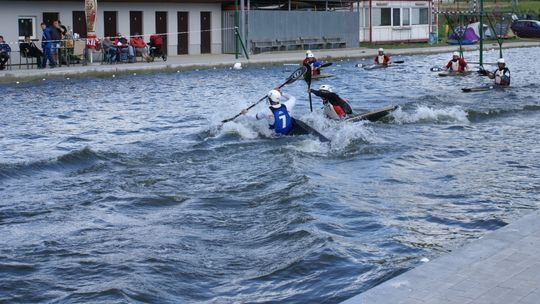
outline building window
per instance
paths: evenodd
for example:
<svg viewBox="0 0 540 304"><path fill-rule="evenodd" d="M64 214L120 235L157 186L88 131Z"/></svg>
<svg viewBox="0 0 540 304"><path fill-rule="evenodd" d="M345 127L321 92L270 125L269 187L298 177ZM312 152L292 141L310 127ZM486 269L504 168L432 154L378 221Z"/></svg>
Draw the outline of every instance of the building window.
<svg viewBox="0 0 540 304"><path fill-rule="evenodd" d="M36 37L35 25L36 23L36 17L28 17L24 16L26 17L19 17L18 20L18 33L19 39L24 39L24 37L28 35L29 36L33 39L37 38Z"/></svg>
<svg viewBox="0 0 540 304"><path fill-rule="evenodd" d="M393 8L392 11L392 25L395 27L401 26L401 18L400 13L401 15L400 8Z"/></svg>
<svg viewBox="0 0 540 304"><path fill-rule="evenodd" d="M413 8L412 11L412 24L415 25L424 24L428 24L428 8Z"/></svg>
<svg viewBox="0 0 540 304"><path fill-rule="evenodd" d="M409 26L410 24L410 8L403 8L402 11L402 25L405 26Z"/></svg>
<svg viewBox="0 0 540 304"><path fill-rule="evenodd" d="M391 16L391 12L392 14L391 8L374 8L373 11L373 26L391 26L391 20L392 22Z"/></svg>

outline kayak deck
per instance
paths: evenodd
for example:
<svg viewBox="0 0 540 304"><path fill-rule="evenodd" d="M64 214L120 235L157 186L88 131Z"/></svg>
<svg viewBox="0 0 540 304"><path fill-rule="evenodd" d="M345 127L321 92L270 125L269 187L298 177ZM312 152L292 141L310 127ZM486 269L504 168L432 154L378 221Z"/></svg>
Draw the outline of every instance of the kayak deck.
<svg viewBox="0 0 540 304"><path fill-rule="evenodd" d="M467 76L472 74L472 71L461 72L447 71L443 71L445 72L438 73L439 78L440 77L457 76Z"/></svg>
<svg viewBox="0 0 540 304"><path fill-rule="evenodd" d="M345 121L350 122L355 122L363 120L368 120L372 122L374 122L384 117L390 113L398 108L397 104L396 106L390 106L365 113L361 114L345 119Z"/></svg>
<svg viewBox="0 0 540 304"><path fill-rule="evenodd" d="M494 85L488 85L490 86L485 86L469 88L462 88L462 91L467 93L470 92L480 92L494 90L500 90L505 91L503 90L510 88L506 86Z"/></svg>

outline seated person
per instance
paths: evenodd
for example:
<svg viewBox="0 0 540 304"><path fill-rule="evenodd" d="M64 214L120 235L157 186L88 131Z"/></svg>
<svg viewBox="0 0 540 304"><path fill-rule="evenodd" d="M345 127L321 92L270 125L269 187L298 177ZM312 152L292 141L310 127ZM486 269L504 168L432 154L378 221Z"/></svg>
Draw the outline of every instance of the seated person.
<svg viewBox="0 0 540 304"><path fill-rule="evenodd" d="M134 49L135 53L135 54L140 53L143 58L144 59L148 61L147 57L148 55L148 50L146 44L141 36L137 33L135 33L135 36L131 39L130 44Z"/></svg>
<svg viewBox="0 0 540 304"><path fill-rule="evenodd" d="M495 84L500 86L504 86L506 87L510 85L510 72L509 70L506 66L505 60L503 58L499 58L497 62L498 68L493 72L487 72L487 76L491 79L495 79Z"/></svg>
<svg viewBox="0 0 540 304"><path fill-rule="evenodd" d="M379 48L378 51L378 55L375 57L374 62L376 64L381 65L386 65L390 64L391 60L391 58L387 55L385 53L383 48Z"/></svg>
<svg viewBox="0 0 540 304"><path fill-rule="evenodd" d="M22 55L24 53L24 57L28 57L30 58L32 57L37 59L37 67L40 68L44 68L43 64L43 56L44 56L43 52L39 49L28 35L26 35L25 34L24 41L20 43L19 47Z"/></svg>
<svg viewBox="0 0 540 304"><path fill-rule="evenodd" d="M5 66L10 57L11 49L9 45L5 42L3 36L0 36L0 70L4 70L5 68Z"/></svg>
<svg viewBox="0 0 540 304"><path fill-rule="evenodd" d="M107 61L108 63L112 63L119 60L119 50L114 44L111 40L110 37L105 37L103 41L102 42L102 46L104 53L104 57L105 55L104 61Z"/></svg>
<svg viewBox="0 0 540 304"><path fill-rule="evenodd" d="M115 38L114 45L120 50L120 54L127 54L128 61L130 62L134 62L134 51L133 47L129 44L129 40L128 42L127 38L123 37L121 33L117 33L117 35Z"/></svg>
<svg viewBox="0 0 540 304"><path fill-rule="evenodd" d="M468 71L468 66L465 60L464 59L460 57L460 53L458 52L454 52L453 55L452 59L449 61L445 67L445 70L450 70L451 72L455 72L462 73Z"/></svg>

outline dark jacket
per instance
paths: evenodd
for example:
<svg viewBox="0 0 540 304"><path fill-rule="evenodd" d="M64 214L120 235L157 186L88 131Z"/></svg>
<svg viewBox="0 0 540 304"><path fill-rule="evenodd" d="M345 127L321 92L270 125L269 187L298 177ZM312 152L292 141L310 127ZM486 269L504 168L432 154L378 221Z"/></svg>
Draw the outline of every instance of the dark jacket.
<svg viewBox="0 0 540 304"><path fill-rule="evenodd" d="M342 108L346 114L351 114L353 113L352 109L348 103L337 95L336 93L330 92L311 89L311 92L317 96L323 98L323 100L330 102L333 106L338 106Z"/></svg>
<svg viewBox="0 0 540 304"><path fill-rule="evenodd" d="M0 43L0 53L9 53L11 52L11 48L10 47L7 43L3 42L4 43Z"/></svg>
<svg viewBox="0 0 540 304"><path fill-rule="evenodd" d="M21 52L25 54L30 57L36 57L41 56L43 55L42 51L38 48L37 47L34 42L26 43L28 42L21 42L19 46Z"/></svg>

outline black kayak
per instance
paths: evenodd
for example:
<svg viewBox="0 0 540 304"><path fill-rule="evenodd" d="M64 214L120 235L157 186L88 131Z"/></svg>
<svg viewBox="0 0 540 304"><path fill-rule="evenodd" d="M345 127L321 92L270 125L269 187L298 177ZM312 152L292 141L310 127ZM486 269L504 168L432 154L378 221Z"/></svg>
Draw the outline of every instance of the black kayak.
<svg viewBox="0 0 540 304"><path fill-rule="evenodd" d="M355 122L363 120L368 120L372 122L378 121L379 120L398 108L397 104L396 106L390 106L365 113L361 114L345 119L345 121L350 122Z"/></svg>
<svg viewBox="0 0 540 304"><path fill-rule="evenodd" d="M287 134L290 135L312 135L316 137L322 142L330 142L330 140L313 128L308 125L304 122L298 119L294 118L293 123L293 127L289 133Z"/></svg>
<svg viewBox="0 0 540 304"><path fill-rule="evenodd" d="M467 93L470 92L479 92L495 90L504 90L510 88L506 86L494 85L488 85L490 86L485 86L469 88L462 88L462 91Z"/></svg>

